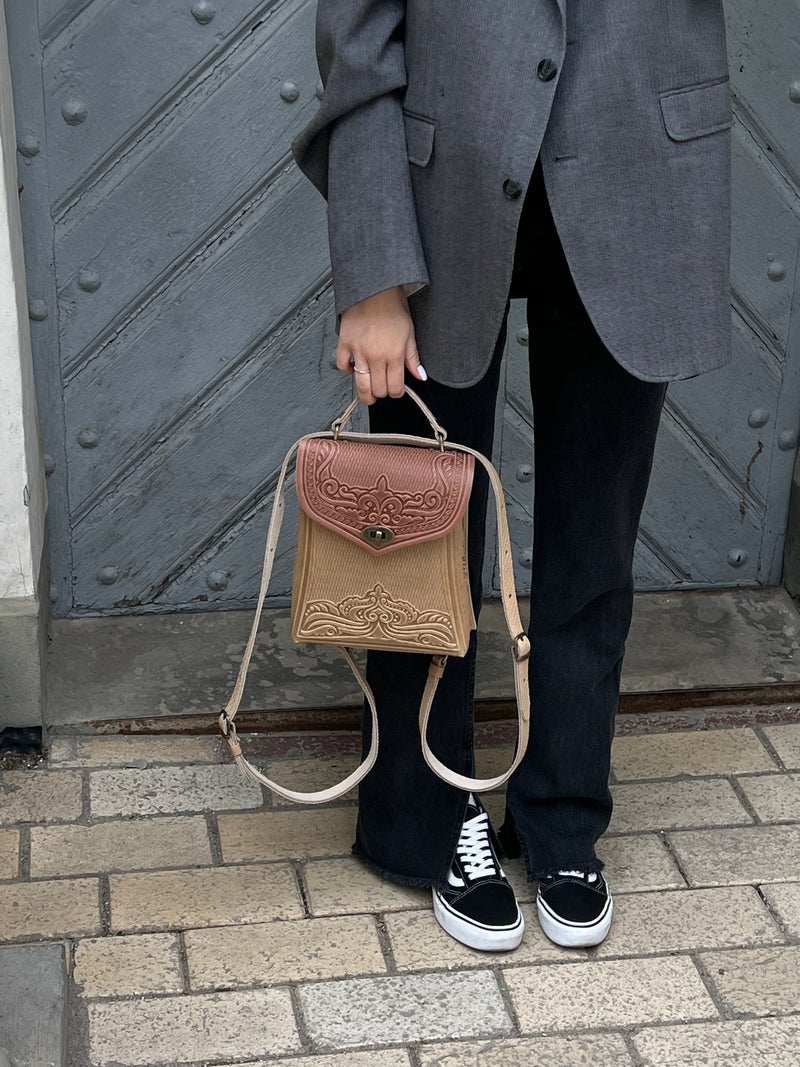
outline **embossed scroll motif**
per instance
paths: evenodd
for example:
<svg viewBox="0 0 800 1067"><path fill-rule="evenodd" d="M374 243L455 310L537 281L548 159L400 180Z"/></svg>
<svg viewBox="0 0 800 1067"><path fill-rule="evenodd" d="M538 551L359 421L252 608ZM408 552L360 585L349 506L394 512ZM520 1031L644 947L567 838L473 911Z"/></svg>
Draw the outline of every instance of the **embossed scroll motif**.
<svg viewBox="0 0 800 1067"><path fill-rule="evenodd" d="M334 637L346 644L369 637L379 637L406 643L413 640L422 649L455 643L455 637L452 616L436 611L420 611L406 601L393 599L387 590L378 584L362 596L349 596L339 603L323 600L310 601L305 607L300 627L308 639Z"/></svg>
<svg viewBox="0 0 800 1067"><path fill-rule="evenodd" d="M391 552L403 546L442 536L454 529L466 510L471 489L474 467L471 456L456 452L440 452L435 449L385 445L377 447L359 442L337 442L327 439L303 441L298 458L297 486L302 507L310 517L373 552ZM371 546L362 539L363 529L375 526L387 527L393 535L391 542Z"/></svg>

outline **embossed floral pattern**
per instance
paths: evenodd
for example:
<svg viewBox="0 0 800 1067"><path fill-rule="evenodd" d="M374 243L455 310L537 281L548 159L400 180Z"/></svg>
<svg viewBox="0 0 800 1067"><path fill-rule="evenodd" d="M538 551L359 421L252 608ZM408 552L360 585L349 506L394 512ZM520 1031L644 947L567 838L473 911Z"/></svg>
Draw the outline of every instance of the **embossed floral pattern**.
<svg viewBox="0 0 800 1067"><path fill-rule="evenodd" d="M340 643L370 637L379 637L406 642L412 641L422 649L455 642L452 618L445 613L434 611L419 611L410 603L400 600L394 600L383 586L378 584L362 596L351 596L338 603L323 600L311 601L306 605L300 628L308 640L335 637Z"/></svg>

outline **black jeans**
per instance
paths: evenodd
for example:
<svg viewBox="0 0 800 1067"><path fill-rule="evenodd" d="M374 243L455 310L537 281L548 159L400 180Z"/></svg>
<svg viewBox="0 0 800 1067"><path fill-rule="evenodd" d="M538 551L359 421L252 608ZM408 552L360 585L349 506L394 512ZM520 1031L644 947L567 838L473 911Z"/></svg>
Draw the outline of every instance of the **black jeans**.
<svg viewBox="0 0 800 1067"><path fill-rule="evenodd" d="M528 752L508 784L505 835L518 838L531 880L561 869L600 870L603 866L593 847L611 820L612 801L608 783L621 668L633 603L632 559L667 382L642 382L617 363L598 337L575 288L548 205L538 160L520 218L510 296L527 297L530 379L534 418L534 529L530 624L532 728ZM420 751L417 714L430 656L376 651L367 655L367 675L377 698L381 742L377 765L360 786L355 855L383 876L408 885L441 885L445 881L465 812L466 794L442 782L426 765ZM492 454L496 396L507 329L508 303L491 365L477 385L459 389L407 378L447 430L450 439ZM451 768L473 775L473 704L476 640L474 632L466 657L450 657L431 711L431 747ZM478 469L469 508L469 570L476 618L480 609L488 486L486 473ZM430 429L412 400L384 398L370 407L370 429L430 435ZM365 715L363 746L369 745L370 723Z"/></svg>

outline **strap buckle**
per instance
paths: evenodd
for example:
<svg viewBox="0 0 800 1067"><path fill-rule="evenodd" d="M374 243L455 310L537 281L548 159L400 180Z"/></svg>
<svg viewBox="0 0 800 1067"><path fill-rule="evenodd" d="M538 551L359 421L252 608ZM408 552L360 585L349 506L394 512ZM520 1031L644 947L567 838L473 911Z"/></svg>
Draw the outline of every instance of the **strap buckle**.
<svg viewBox="0 0 800 1067"><path fill-rule="evenodd" d="M225 738L231 753L235 759L243 753L239 742L235 724L233 720L223 708L219 717L220 730Z"/></svg>
<svg viewBox="0 0 800 1067"><path fill-rule="evenodd" d="M531 654L531 645L527 634L523 631L516 635L513 639L513 654L516 661L521 662L529 658Z"/></svg>

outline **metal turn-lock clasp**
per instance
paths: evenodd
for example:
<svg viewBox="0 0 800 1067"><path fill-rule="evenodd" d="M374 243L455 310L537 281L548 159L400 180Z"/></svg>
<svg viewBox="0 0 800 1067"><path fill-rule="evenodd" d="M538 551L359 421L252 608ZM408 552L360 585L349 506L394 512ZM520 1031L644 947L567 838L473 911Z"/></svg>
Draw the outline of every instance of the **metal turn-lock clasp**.
<svg viewBox="0 0 800 1067"><path fill-rule="evenodd" d="M376 547L380 548L392 542L394 538L394 533L390 528L380 525L371 525L361 530L361 538Z"/></svg>

